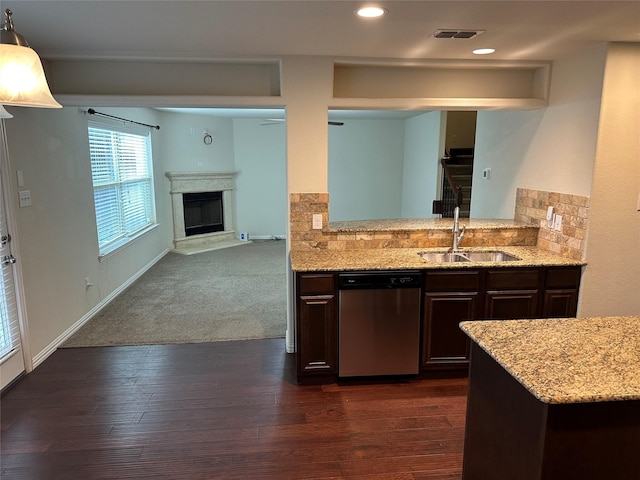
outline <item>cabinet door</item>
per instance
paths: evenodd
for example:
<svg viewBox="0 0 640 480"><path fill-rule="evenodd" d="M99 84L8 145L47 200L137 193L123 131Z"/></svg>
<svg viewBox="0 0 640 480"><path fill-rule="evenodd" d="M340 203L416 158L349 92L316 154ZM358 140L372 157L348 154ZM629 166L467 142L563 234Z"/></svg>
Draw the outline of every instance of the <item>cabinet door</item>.
<svg viewBox="0 0 640 480"><path fill-rule="evenodd" d="M570 317L576 316L577 310L577 303L581 272L581 267L561 267L559 268L549 268L547 272L542 316L547 318Z"/></svg>
<svg viewBox="0 0 640 480"><path fill-rule="evenodd" d="M337 323L335 295L311 295L307 296L301 295L298 299L298 332L297 359L298 375L319 374L331 374L337 372Z"/></svg>
<svg viewBox="0 0 640 480"><path fill-rule="evenodd" d="M507 290L505 291L487 291L485 298L485 319L513 319L538 318L538 290Z"/></svg>
<svg viewBox="0 0 640 480"><path fill-rule="evenodd" d="M452 368L467 367L469 362L470 342L468 337L459 329L459 323L468 320L473 320L475 316L478 292L466 292L462 293L450 292L425 293L422 358L421 363L423 369L436 368Z"/></svg>
<svg viewBox="0 0 640 480"><path fill-rule="evenodd" d="M543 317L548 318L563 318L576 316L577 310L577 290L573 289L558 289L556 290L546 290L545 294L543 310Z"/></svg>

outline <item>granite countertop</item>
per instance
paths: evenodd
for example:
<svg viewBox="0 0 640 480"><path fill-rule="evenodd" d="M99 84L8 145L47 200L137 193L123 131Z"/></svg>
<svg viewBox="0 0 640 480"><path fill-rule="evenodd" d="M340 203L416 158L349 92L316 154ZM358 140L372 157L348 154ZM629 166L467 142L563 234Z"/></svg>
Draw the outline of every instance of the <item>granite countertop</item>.
<svg viewBox="0 0 640 480"><path fill-rule="evenodd" d="M500 246L502 247L481 247L461 248L460 252L499 250L514 255L521 259L517 261L491 262L463 262L437 263L427 262L418 255L421 252L445 252L446 248L401 248L369 249L340 251L328 250L298 251L291 251L291 267L293 271L303 272L322 271L386 270L409 269L464 269L484 267L571 266L584 265L584 262L577 261L565 258L534 247Z"/></svg>
<svg viewBox="0 0 640 480"><path fill-rule="evenodd" d="M345 233L350 232L375 232L398 231L427 230L452 230L452 218L439 218L429 219L417 218L415 219L387 219L342 221L330 222L327 231L332 232L341 232ZM460 226L464 225L468 230L477 229L512 229L530 228L537 229L537 226L513 220L505 219L482 219L460 218Z"/></svg>
<svg viewBox="0 0 640 480"><path fill-rule="evenodd" d="M520 320L474 321L461 322L460 328L537 398L543 402L555 404L632 400L640 400L640 317L635 316Z"/></svg>

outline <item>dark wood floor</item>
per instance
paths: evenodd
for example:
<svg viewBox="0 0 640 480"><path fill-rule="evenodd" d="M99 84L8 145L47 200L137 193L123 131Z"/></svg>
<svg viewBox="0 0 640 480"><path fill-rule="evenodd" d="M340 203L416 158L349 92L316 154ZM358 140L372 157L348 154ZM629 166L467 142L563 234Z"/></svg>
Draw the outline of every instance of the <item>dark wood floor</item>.
<svg viewBox="0 0 640 480"><path fill-rule="evenodd" d="M297 386L294 377L294 356L284 353L284 339L181 345L60 349L7 392L1 400L1 473L3 479L112 479L116 478L181 479L460 479L461 472L467 379L415 380L394 383L311 386Z"/></svg>

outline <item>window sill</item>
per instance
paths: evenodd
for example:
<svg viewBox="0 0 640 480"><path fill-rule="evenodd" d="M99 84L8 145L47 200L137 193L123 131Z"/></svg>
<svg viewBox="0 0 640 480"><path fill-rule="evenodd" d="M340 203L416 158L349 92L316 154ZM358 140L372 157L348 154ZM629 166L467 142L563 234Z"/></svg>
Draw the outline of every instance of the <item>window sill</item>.
<svg viewBox="0 0 640 480"><path fill-rule="evenodd" d="M141 230L134 235L121 240L111 245L101 252L98 257L99 263L118 253L123 250L130 245L136 240L155 229L160 225L156 223Z"/></svg>

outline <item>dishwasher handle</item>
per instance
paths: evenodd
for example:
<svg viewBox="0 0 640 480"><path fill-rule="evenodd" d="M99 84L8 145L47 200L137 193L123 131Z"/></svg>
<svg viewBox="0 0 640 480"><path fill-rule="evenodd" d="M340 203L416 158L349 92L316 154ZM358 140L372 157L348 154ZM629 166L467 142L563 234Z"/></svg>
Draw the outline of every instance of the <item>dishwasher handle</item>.
<svg viewBox="0 0 640 480"><path fill-rule="evenodd" d="M338 277L338 288L342 290L367 289L386 289L409 288L419 288L422 284L422 274L418 271L394 271L392 272L361 272L340 274Z"/></svg>

